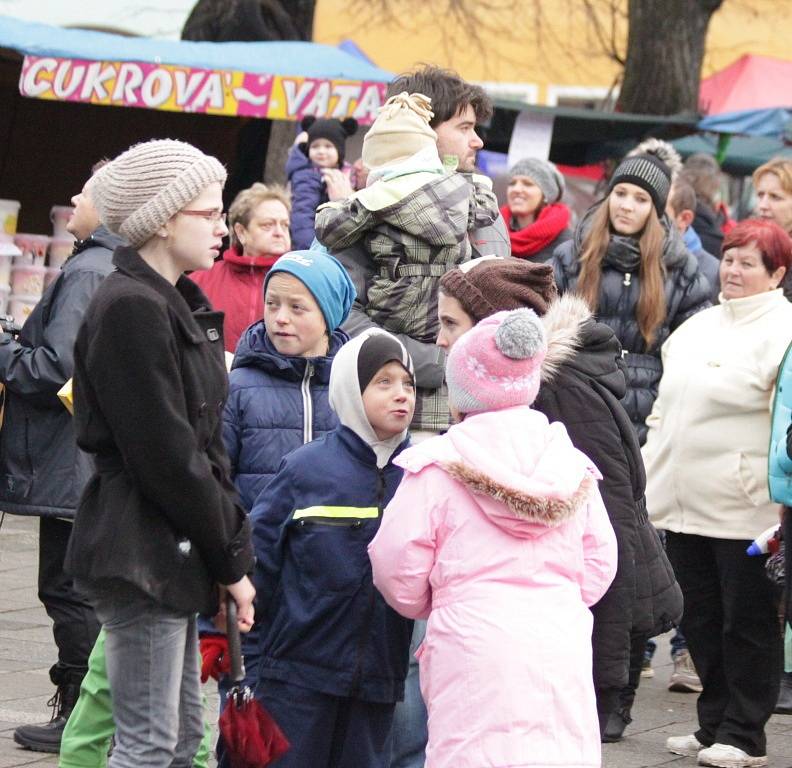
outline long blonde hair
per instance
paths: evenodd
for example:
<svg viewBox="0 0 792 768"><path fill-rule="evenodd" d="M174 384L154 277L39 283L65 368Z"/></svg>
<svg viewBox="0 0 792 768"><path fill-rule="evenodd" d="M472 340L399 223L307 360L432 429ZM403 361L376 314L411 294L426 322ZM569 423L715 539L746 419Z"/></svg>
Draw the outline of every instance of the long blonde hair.
<svg viewBox="0 0 792 768"><path fill-rule="evenodd" d="M654 342L657 330L666 317L665 279L666 273L662 258L665 232L653 205L638 242L641 255L639 275L640 281L640 294L636 309L636 319L642 336L648 348ZM579 259L581 265L576 290L595 314L599 304L602 263L612 235L609 211L609 198L605 198L593 216L591 226L583 241Z"/></svg>

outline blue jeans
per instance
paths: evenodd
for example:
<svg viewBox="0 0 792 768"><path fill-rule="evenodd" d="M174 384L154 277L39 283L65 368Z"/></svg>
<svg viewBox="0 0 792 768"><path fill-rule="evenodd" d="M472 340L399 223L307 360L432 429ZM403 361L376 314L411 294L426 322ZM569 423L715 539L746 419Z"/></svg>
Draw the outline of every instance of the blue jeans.
<svg viewBox="0 0 792 768"><path fill-rule="evenodd" d="M190 768L203 736L198 646L195 616L175 611L159 604L132 586L119 581L90 583L89 590L96 613L106 632L106 664L116 730L116 745L108 761L108 768Z"/></svg>
<svg viewBox="0 0 792 768"><path fill-rule="evenodd" d="M418 661L415 657L415 651L423 640L426 632L426 620L416 620L411 641L409 668L405 684L404 700L396 705L393 722L391 759L390 768L423 768L425 759L425 750L428 739L427 712L420 690Z"/></svg>
<svg viewBox="0 0 792 768"><path fill-rule="evenodd" d="M688 650L687 641L681 630L678 627L670 639L670 651L671 659L674 660L681 653ZM653 639L649 639L646 644L645 659L651 661L656 651L657 645Z"/></svg>

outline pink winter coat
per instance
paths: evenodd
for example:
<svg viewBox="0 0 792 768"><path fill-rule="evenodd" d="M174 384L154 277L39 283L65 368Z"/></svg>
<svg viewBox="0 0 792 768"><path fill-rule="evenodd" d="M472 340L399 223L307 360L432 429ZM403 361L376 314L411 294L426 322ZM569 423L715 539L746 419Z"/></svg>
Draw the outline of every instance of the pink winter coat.
<svg viewBox="0 0 792 768"><path fill-rule="evenodd" d="M426 637L418 652L421 688L430 715L426 768L516 768L526 766L600 766L600 738L592 678L591 615L588 607L600 599L615 576L617 557L615 537L597 489L598 470L571 443L562 423L549 424L544 414L523 406L468 417L449 431L405 451L395 462L405 469L405 478L384 513L379 532L369 546L375 584L392 608L410 618L428 618Z"/></svg>

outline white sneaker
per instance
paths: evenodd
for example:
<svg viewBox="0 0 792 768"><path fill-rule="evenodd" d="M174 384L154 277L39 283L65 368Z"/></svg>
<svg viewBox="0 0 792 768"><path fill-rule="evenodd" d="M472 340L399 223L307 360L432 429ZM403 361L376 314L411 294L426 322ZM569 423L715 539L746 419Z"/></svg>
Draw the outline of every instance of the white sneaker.
<svg viewBox="0 0 792 768"><path fill-rule="evenodd" d="M767 756L760 756L752 757L742 750L731 745L717 743L698 752L698 765L713 766L720 768L750 768L766 766L768 761Z"/></svg>
<svg viewBox="0 0 792 768"><path fill-rule="evenodd" d="M696 757L704 747L693 734L689 735L670 737L666 740L666 746L667 750L675 754L690 757Z"/></svg>

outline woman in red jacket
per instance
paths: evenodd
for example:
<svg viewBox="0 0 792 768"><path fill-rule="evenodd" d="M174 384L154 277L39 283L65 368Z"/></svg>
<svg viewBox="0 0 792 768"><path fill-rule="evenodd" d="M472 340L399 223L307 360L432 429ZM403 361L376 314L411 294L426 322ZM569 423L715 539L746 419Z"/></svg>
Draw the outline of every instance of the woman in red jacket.
<svg viewBox="0 0 792 768"><path fill-rule="evenodd" d="M289 231L291 206L288 194L282 186L257 183L240 192L229 209L229 228L231 244L211 269L194 272L191 277L203 290L214 308L224 312L224 341L226 351L233 353L241 336L246 328L263 317L263 284L267 273L279 256L290 250L291 244Z"/></svg>

